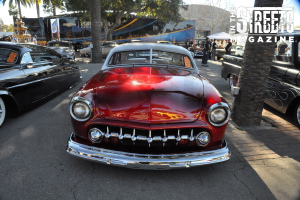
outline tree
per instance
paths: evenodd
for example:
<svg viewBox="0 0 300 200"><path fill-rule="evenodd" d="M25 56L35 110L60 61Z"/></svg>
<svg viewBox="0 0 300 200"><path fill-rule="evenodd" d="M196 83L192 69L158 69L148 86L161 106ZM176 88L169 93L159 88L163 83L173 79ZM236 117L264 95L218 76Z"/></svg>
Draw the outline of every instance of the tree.
<svg viewBox="0 0 300 200"><path fill-rule="evenodd" d="M101 45L101 2L98 0L90 0L90 6L92 33L92 41L93 45L92 56L92 62L95 63L100 63L102 62Z"/></svg>
<svg viewBox="0 0 300 200"><path fill-rule="evenodd" d="M21 7L21 3L23 7L24 6L27 7L27 5L31 6L32 2L31 0L14 0L15 4L14 2L14 4L17 5L18 5L19 13L20 18L22 18ZM13 5L13 1L13 0L9 0L9 6L12 6ZM3 5L7 2L6 0L2 0Z"/></svg>
<svg viewBox="0 0 300 200"><path fill-rule="evenodd" d="M19 13L17 8L15 7L17 6L11 5L10 6L8 11L10 16L17 17L17 16Z"/></svg>
<svg viewBox="0 0 300 200"><path fill-rule="evenodd" d="M4 32L13 32L14 31L14 27L11 23L10 25L3 25L3 28Z"/></svg>
<svg viewBox="0 0 300 200"><path fill-rule="evenodd" d="M233 109L232 119L237 125L242 126L255 126L260 125L261 121L262 112L264 103L265 92L267 87L267 83L271 64L273 57L275 46L275 42L265 43L267 42L252 43L247 40L247 41L244 53L243 62L239 77L238 87L240 87L240 91L239 95L235 99ZM255 7L282 7L283 0L255 0ZM254 38L257 42L258 36L254 36ZM264 41L266 41L264 37Z"/></svg>
<svg viewBox="0 0 300 200"><path fill-rule="evenodd" d="M137 17L145 16L158 18L164 22L167 23L172 21L176 23L182 20L181 16L179 13L179 7L183 5L183 0L101 0L101 19L105 33L105 40L112 40L112 35L114 31L121 23L121 19L124 17L129 17L131 13L136 13ZM84 0L79 3L78 0L68 0L68 6L73 10L77 11L81 11L84 13L88 12L85 5L87 6L88 0Z"/></svg>
<svg viewBox="0 0 300 200"><path fill-rule="evenodd" d="M56 10L57 8L62 10L66 7L64 7L64 3L63 0L43 0L43 6L44 10L46 13L50 13L54 16L56 16Z"/></svg>
<svg viewBox="0 0 300 200"><path fill-rule="evenodd" d="M37 15L38 19L40 16L40 3L43 1L39 0L32 0L34 1L36 5Z"/></svg>

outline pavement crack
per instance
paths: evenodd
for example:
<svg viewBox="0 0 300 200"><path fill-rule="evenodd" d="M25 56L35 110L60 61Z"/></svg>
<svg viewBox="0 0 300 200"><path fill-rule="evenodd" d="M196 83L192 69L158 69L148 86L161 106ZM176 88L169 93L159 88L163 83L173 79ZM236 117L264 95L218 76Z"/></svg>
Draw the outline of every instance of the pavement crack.
<svg viewBox="0 0 300 200"><path fill-rule="evenodd" d="M255 196L250 189L244 182L240 180L234 172L241 170L244 170L246 166L244 166L243 169L239 169L232 172L231 173L236 179L236 180L246 187L248 190L250 194L251 195L256 199L258 200L258 197Z"/></svg>
<svg viewBox="0 0 300 200"><path fill-rule="evenodd" d="M76 197L75 190L74 190L76 187L81 181L80 179L79 181L77 181L71 189L71 191L75 200L78 199Z"/></svg>

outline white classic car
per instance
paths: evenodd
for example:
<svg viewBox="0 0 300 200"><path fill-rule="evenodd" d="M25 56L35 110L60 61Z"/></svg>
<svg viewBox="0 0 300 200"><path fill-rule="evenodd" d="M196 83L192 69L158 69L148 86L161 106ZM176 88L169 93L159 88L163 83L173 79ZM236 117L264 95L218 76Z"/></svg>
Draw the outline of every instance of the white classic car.
<svg viewBox="0 0 300 200"><path fill-rule="evenodd" d="M56 52L60 54L65 58L73 60L75 60L75 52L71 43L67 41L51 41L47 43L47 47L52 49L56 51Z"/></svg>
<svg viewBox="0 0 300 200"><path fill-rule="evenodd" d="M103 43L102 44L102 56L105 57L109 54L109 53L114 47L118 46L118 44L114 42L110 41L108 41ZM93 44L89 44L89 46L85 48L81 49L80 50L80 56L90 57L92 52L93 46Z"/></svg>

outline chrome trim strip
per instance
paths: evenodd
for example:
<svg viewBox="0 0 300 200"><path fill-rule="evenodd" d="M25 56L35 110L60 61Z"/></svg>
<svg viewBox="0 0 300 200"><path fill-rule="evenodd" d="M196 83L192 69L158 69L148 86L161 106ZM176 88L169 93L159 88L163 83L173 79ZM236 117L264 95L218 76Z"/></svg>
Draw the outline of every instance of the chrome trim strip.
<svg viewBox="0 0 300 200"><path fill-rule="evenodd" d="M8 95L9 93L8 92L4 90L0 90L0 95Z"/></svg>
<svg viewBox="0 0 300 200"><path fill-rule="evenodd" d="M70 138L68 142L68 146L66 151L70 154L81 158L122 167L137 169L161 170L193 167L197 166L217 163L226 161L230 159L231 154L229 149L228 149L226 141L224 139L224 147L216 150L196 152L192 153L180 154L140 154L117 151L94 147L82 144L75 142L72 138L74 133L72 133Z"/></svg>
<svg viewBox="0 0 300 200"><path fill-rule="evenodd" d="M223 62L224 64L234 66L236 68L240 68L242 67L237 65L224 61Z"/></svg>
<svg viewBox="0 0 300 200"><path fill-rule="evenodd" d="M56 75L54 76L48 77L41 79L40 79L33 81L20 84L9 87L6 88L9 89L10 89L19 87L28 85L39 82L47 80L53 78L55 78L63 75Z"/></svg>

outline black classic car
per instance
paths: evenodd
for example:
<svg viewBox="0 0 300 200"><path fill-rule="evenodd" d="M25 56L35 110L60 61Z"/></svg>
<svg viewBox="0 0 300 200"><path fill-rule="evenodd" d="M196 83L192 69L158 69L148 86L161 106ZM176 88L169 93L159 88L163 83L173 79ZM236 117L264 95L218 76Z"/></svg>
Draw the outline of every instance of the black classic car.
<svg viewBox="0 0 300 200"><path fill-rule="evenodd" d="M300 127L300 58L300 32L296 32L292 33L284 33L278 35L278 41L277 45L275 49L274 58L272 62L265 98L265 103L269 105L279 111L283 113L291 113L297 126ZM224 55L223 60L221 71L221 76L225 79L229 79L230 86L236 86L242 64L243 58L236 56ZM289 42L289 37L294 37L294 42ZM280 40L280 38L285 38L285 40Z"/></svg>
<svg viewBox="0 0 300 200"><path fill-rule="evenodd" d="M68 89L80 81L80 72L78 67L74 62L64 58L55 51L48 48L36 45L26 44L18 44L7 42L0 42L0 126L2 125L6 116L13 113L15 114L30 108L35 104L43 100L60 92Z"/></svg>

